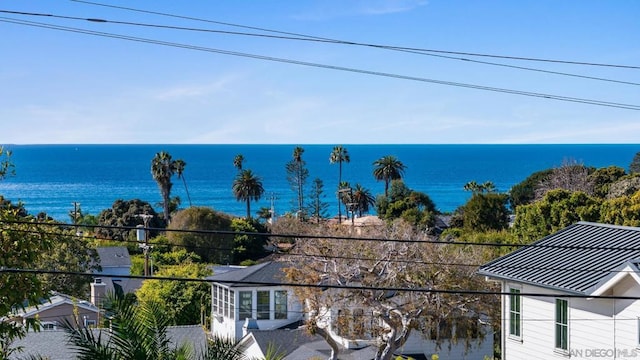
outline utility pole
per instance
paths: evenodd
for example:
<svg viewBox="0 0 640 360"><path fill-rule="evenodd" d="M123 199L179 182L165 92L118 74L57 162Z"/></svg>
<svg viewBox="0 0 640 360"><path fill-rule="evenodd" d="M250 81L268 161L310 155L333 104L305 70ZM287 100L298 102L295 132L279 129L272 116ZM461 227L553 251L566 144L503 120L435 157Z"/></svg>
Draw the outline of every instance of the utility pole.
<svg viewBox="0 0 640 360"><path fill-rule="evenodd" d="M75 227L76 236L80 236L80 232L78 230L78 225L77 227L78 219L78 210L80 206L80 203L75 201L71 204L74 206L74 211L73 220Z"/></svg>
<svg viewBox="0 0 640 360"><path fill-rule="evenodd" d="M144 276L146 277L150 275L149 260L149 256L151 247L148 244L148 226L149 220L154 216L147 214L141 214L136 216L143 219L144 225L137 225L137 239L139 243L139 247L143 249L144 259Z"/></svg>
<svg viewBox="0 0 640 360"><path fill-rule="evenodd" d="M275 194L276 193L271 193L270 200L270 216L269 223L272 224L275 222L276 213L275 212L275 201L277 198Z"/></svg>

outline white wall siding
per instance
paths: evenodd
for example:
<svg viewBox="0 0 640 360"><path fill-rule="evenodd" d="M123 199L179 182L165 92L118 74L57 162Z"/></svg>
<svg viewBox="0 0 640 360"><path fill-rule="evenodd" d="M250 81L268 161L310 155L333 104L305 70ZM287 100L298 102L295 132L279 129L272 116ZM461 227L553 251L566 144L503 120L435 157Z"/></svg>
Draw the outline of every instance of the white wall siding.
<svg viewBox="0 0 640 360"><path fill-rule="evenodd" d="M640 357L640 301L624 299L566 298L568 302L569 320L569 353L571 358L619 358ZM503 355L504 360L568 358L568 356L555 351L555 297L540 297L522 296L522 336L520 340L509 338L509 311L509 297L504 295L503 300ZM640 285L629 276L616 284L606 295L640 297ZM520 286L523 293L529 293L559 295L566 294L535 286L504 283L503 290L508 291L509 286Z"/></svg>
<svg viewBox="0 0 640 360"><path fill-rule="evenodd" d="M509 337L509 311L504 312L505 317L502 328L504 341L503 348L503 360L519 360L523 359L532 360L537 359L544 360L565 357L555 352L554 348L555 340L554 319L555 309L555 297L531 297L522 295L521 317L522 321L522 332L520 340ZM503 288L516 287L520 288L522 293L551 294L551 295L560 293L534 286L523 284L508 283ZM503 303L507 310L509 309L509 301L508 296L503 296ZM571 327L569 330L571 334Z"/></svg>

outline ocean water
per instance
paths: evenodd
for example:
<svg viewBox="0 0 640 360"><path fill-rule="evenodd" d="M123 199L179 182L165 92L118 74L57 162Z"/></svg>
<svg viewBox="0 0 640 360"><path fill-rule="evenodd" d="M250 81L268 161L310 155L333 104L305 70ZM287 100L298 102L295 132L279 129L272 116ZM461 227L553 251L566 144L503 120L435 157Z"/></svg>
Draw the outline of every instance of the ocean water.
<svg viewBox="0 0 640 360"><path fill-rule="evenodd" d="M68 222L74 202L78 202L83 212L95 215L107 208L117 199L140 199L150 202L160 211L161 195L150 173L150 161L158 151L167 151L176 159L181 158L187 163L184 174L193 206L207 206L234 215L243 216L246 211L244 203L236 201L230 188L237 171L233 166L234 155L242 153L245 158L244 168L250 169L262 179L265 193L261 201L252 203L252 212L262 207L270 207L270 198L274 198L276 213L282 214L291 210L294 193L286 179L285 165L291 158L295 145L8 145L13 152L16 176L0 181L0 195L15 202L22 201L30 214L45 212L57 220ZM354 186L359 183L374 194L384 193L384 183L374 181L372 162L386 155L394 155L406 165L405 182L410 188L427 193L432 198L439 210L449 212L464 204L471 195L463 190L464 183L474 180L478 182L492 181L499 191L506 191L534 172L559 166L569 160L596 167L617 166L627 169L634 156L640 149L640 144L618 145L345 145L352 161L343 164L343 180ZM329 164L329 156L334 145L301 145L305 151L303 155L310 173L308 184L316 177L324 181L325 198L331 215L337 214L336 190L338 179L338 164ZM182 198L182 207L189 206L183 182L175 176L172 195Z"/></svg>

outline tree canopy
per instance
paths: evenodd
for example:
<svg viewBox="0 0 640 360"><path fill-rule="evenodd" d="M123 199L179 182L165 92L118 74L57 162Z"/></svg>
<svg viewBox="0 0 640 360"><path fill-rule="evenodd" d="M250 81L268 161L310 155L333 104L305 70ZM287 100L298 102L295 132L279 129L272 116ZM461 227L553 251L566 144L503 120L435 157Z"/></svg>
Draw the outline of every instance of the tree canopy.
<svg viewBox="0 0 640 360"><path fill-rule="evenodd" d="M479 325L480 318L488 314L499 299L494 296L442 292L412 291L418 289L486 289L487 283L475 274L475 268L448 264L476 263L480 261L478 247L462 248L456 245L438 244L416 241L424 238L424 235L398 223L386 229L383 238L413 240L409 242L387 241L360 241L332 239L299 239L292 255L301 254L305 256L292 256L290 260L292 264L287 270L288 279L295 283L322 284L339 287L326 289L297 287L293 289L299 298L306 300L310 328L319 333L333 332L349 339L365 339L374 341L379 345L375 359L392 359L394 351L400 348L414 331L442 343L449 341L471 342L482 338L483 328ZM457 335L451 332L452 327L458 329ZM408 290L384 291L387 288ZM325 309L332 309L330 317ZM331 345L333 339L326 337ZM353 286L348 289L339 286ZM323 235L328 235L323 228Z"/></svg>
<svg viewBox="0 0 640 360"><path fill-rule="evenodd" d="M167 228L167 236L169 244L173 246L176 250L185 249L190 252L194 252L201 257L203 261L223 264L232 262L233 236L229 234L217 234L205 232L208 230L230 231L232 220L230 216L207 207L191 207L176 213L171 224Z"/></svg>
<svg viewBox="0 0 640 360"><path fill-rule="evenodd" d="M392 180L397 180L402 179L406 166L399 160L395 156L387 155L373 162L374 169L373 174L374 178L379 181L384 181L385 185L385 190L384 192L385 196L388 196L388 189L390 184Z"/></svg>
<svg viewBox="0 0 640 360"><path fill-rule="evenodd" d="M191 325L200 324L205 325L205 319L210 315L211 295L211 288L207 283L197 282L158 280L145 280L142 286L136 293L137 298L143 303L156 303L167 313L167 321L172 325ZM165 266L155 273L155 276L166 277L189 278L193 279L197 278L201 279L211 275L211 271L205 264L184 263L174 266Z"/></svg>
<svg viewBox="0 0 640 360"><path fill-rule="evenodd" d="M262 180L250 170L246 169L239 172L233 182L232 189L234 195L238 201L246 201L246 217L250 219L251 215L250 201L259 201L264 193L264 190Z"/></svg>

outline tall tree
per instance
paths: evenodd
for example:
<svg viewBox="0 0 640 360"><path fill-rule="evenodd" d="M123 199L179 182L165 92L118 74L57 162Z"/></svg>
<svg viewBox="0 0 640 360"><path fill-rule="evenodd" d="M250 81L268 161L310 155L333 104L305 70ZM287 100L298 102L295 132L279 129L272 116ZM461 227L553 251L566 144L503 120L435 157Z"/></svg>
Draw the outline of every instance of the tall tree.
<svg viewBox="0 0 640 360"><path fill-rule="evenodd" d="M176 162L169 153L163 151L158 153L157 153L151 162L151 173L154 179L157 183L161 193L163 201L163 210L165 221L170 222L170 196L172 185L171 178L177 170L177 166Z"/></svg>
<svg viewBox="0 0 640 360"><path fill-rule="evenodd" d="M296 206L296 213L300 219L306 218L306 215L304 199L304 186L308 177L309 173L308 169L306 167L306 163L302 158L302 154L304 153L304 149L298 146L294 148L291 161L286 164L287 179L296 194L294 201Z"/></svg>
<svg viewBox="0 0 640 360"><path fill-rule="evenodd" d="M350 163L350 157L346 148L342 145L334 146L334 147L330 155L329 161L332 164L338 163L339 165L338 190L340 190L340 185L342 182L342 162ZM341 222L341 206L340 195L339 191L337 195L338 197L338 214L339 222Z"/></svg>
<svg viewBox="0 0 640 360"><path fill-rule="evenodd" d="M327 209L329 204L324 201L325 196L323 188L324 185L322 180L319 178L315 178L312 184L312 188L309 197L311 198L311 202L309 208L310 212L310 216L316 220L316 223L320 223L321 219L326 218L327 216Z"/></svg>
<svg viewBox="0 0 640 360"><path fill-rule="evenodd" d="M181 159L177 159L175 162L176 166L176 173L179 179L182 179L186 194L188 198L190 208L192 205L192 203L188 189L185 177L184 176L184 171L186 166L186 162Z"/></svg>
<svg viewBox="0 0 640 360"><path fill-rule="evenodd" d="M210 313L211 297L210 285L203 282L193 282L170 280L146 280L136 292L136 298L142 303L158 303L166 313L168 322L173 325L207 325L203 320ZM204 264L186 262L179 265L162 267L155 275L161 277L186 278L204 278L211 275L211 270Z"/></svg>
<svg viewBox="0 0 640 360"><path fill-rule="evenodd" d="M178 211L175 215L170 225L166 228L169 230L179 230L177 231L168 231L167 234L168 243L176 249L186 249L195 253L202 258L203 261L213 263L230 263L232 260L232 253L233 237L229 235L214 234L215 231L231 231L232 218L228 215L214 210L208 207L200 207L196 206Z"/></svg>
<svg viewBox="0 0 640 360"><path fill-rule="evenodd" d="M4 179L5 177L13 175L15 173L15 169L14 165L11 160L12 152L6 149L2 146L0 146L0 180Z"/></svg>
<svg viewBox="0 0 640 360"><path fill-rule="evenodd" d="M464 247L420 241L399 242L400 239L409 240L427 239L424 234L416 232L398 223L393 223L381 237L390 241L358 242L348 239L337 239L342 235L336 230L336 238L299 238L291 257L292 266L286 270L288 280L295 283L326 285L329 289L297 287L293 290L299 298L304 298L310 327L320 334L332 332L346 339L362 339L378 345L376 360L394 359L393 353L402 347L413 331L440 342L456 338L458 342L470 344L482 338L481 334L489 329L480 326L480 317L487 314L489 319L499 304L498 296L459 293L456 289L487 290L487 283L477 276L474 268L459 264L480 263L483 250L478 247ZM338 314L336 318L327 319L328 314ZM430 289L443 291L415 291L419 289ZM324 236L329 235L326 228L321 230ZM363 229L365 236L372 236ZM328 336L327 341L331 344L332 339Z"/></svg>
<svg viewBox="0 0 640 360"><path fill-rule="evenodd" d="M357 211L359 216L362 216L363 213L367 213L371 207L375 206L376 199L371 193L369 189L364 188L361 184L357 184L353 191L352 200L355 205L355 211Z"/></svg>
<svg viewBox="0 0 640 360"><path fill-rule="evenodd" d="M247 212L246 218L251 218L250 203L252 201L258 201L264 193L263 185L261 179L250 170L249 169L240 171L233 182L232 189L234 195L238 201L245 201Z"/></svg>
<svg viewBox="0 0 640 360"><path fill-rule="evenodd" d="M373 172L374 178L378 181L385 181L385 197L389 196L388 195L388 190L390 182L394 180L402 179L406 166L399 160L395 156L387 155L373 162L374 169Z"/></svg>
<svg viewBox="0 0 640 360"><path fill-rule="evenodd" d="M242 359L240 352L235 348L232 340L216 338L209 341L204 349L196 353L193 343L186 342L179 344L174 344L169 337L168 330L170 323L170 318L161 305L152 301L137 302L128 297L115 295L108 299L105 308L112 315L110 328L107 337L102 330L95 331L82 325L78 319L75 323L67 321L62 325L69 339L69 343L77 352L77 358L81 360L115 360L126 359L149 360L161 359L166 360L190 359L215 360L231 360Z"/></svg>
<svg viewBox="0 0 640 360"><path fill-rule="evenodd" d="M244 156L241 154L237 154L234 158L233 162L233 166L240 172L243 168L243 164L245 160Z"/></svg>
<svg viewBox="0 0 640 360"><path fill-rule="evenodd" d="M3 249L0 258L0 317L0 324L0 359L7 359L13 353L20 350L11 345L14 340L24 337L29 327L37 326L33 321L28 321L26 328L22 322L17 323L11 320L9 315L16 309L24 308L30 304L38 304L42 299L48 296L41 278L35 274L27 273L13 273L6 270L13 269L31 269L42 254L48 253L52 248L59 229L51 225L30 222L28 218L21 217L16 210L1 208L0 213L0 220L3 224L0 236L0 248Z"/></svg>

